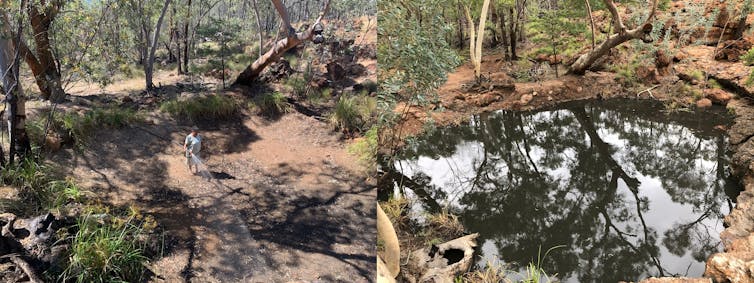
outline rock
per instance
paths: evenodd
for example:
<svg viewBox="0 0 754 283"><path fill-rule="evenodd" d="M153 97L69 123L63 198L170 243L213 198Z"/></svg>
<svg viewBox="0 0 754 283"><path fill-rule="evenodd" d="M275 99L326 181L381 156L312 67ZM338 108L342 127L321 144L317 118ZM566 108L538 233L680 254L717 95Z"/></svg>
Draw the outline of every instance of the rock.
<svg viewBox="0 0 754 283"><path fill-rule="evenodd" d="M706 98L712 101L712 103L720 105L725 105L729 102L732 97L730 94L720 89L706 89L704 92Z"/></svg>
<svg viewBox="0 0 754 283"><path fill-rule="evenodd" d="M718 253L710 257L707 262L704 276L710 278L715 282L754 283L754 255L750 253Z"/></svg>
<svg viewBox="0 0 754 283"><path fill-rule="evenodd" d="M636 68L636 76L641 80L648 83L655 84L659 83L659 79L658 78L659 74L657 70L654 66L650 66L642 65Z"/></svg>
<svg viewBox="0 0 754 283"><path fill-rule="evenodd" d="M521 105L527 105L533 98L533 96L528 94L523 94L525 95L522 95L519 101Z"/></svg>
<svg viewBox="0 0 754 283"><path fill-rule="evenodd" d="M479 97L472 101L474 105L480 107L484 107L498 100L499 96L490 93L486 93L478 96Z"/></svg>
<svg viewBox="0 0 754 283"><path fill-rule="evenodd" d="M728 40L723 42L722 45L723 46L715 55L715 60L725 60L733 62L736 62L740 60L740 57L750 50L754 44L748 40L742 39L740 40Z"/></svg>
<svg viewBox="0 0 754 283"><path fill-rule="evenodd" d="M705 108L710 107L712 106L712 102L710 99L704 98L702 99L701 99L696 102L696 106L699 108Z"/></svg>
<svg viewBox="0 0 754 283"><path fill-rule="evenodd" d="M688 54L686 52L680 51L674 55L673 60L675 62L679 62L684 60L688 58Z"/></svg>
<svg viewBox="0 0 754 283"><path fill-rule="evenodd" d="M708 278L699 278L677 277L664 277L658 278L653 277L642 280L638 283L711 283L711 280Z"/></svg>
<svg viewBox="0 0 754 283"><path fill-rule="evenodd" d="M409 263L409 268L418 271L421 276L417 282L453 282L453 279L459 274L468 271L474 260L473 256L476 245L476 238L480 235L477 233L458 238L429 248L423 248L412 253Z"/></svg>
<svg viewBox="0 0 754 283"><path fill-rule="evenodd" d="M340 63L336 62L331 62L326 65L327 72L326 75L330 80L335 81L341 80L341 79L345 78L346 74L346 70Z"/></svg>

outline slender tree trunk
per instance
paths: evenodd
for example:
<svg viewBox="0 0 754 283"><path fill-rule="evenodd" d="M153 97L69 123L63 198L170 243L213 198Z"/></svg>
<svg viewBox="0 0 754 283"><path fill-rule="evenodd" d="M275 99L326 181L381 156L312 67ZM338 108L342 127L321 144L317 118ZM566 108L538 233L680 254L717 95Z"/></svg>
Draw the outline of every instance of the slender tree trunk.
<svg viewBox="0 0 754 283"><path fill-rule="evenodd" d="M189 23L191 19L191 10L192 0L188 0L187 5L187 16L184 23L183 37L184 41L183 52L184 57L183 59L184 69L187 73L189 69Z"/></svg>
<svg viewBox="0 0 754 283"><path fill-rule="evenodd" d="M510 7L509 8L509 19L510 17L509 26L510 45L511 55L511 60L518 60L518 57L516 53L517 37L516 33L517 29L516 24L516 18L514 14L514 7L512 6Z"/></svg>
<svg viewBox="0 0 754 283"><path fill-rule="evenodd" d="M463 17L461 12L463 8L459 1L458 5L458 9L456 12L458 16L457 18L458 28L457 34L458 38L457 48L462 48L464 44L465 40L464 35L464 28Z"/></svg>
<svg viewBox="0 0 754 283"><path fill-rule="evenodd" d="M329 9L330 0L326 0L323 9L318 18L306 31L292 35L277 41L265 54L258 58L241 73L237 78L234 84L251 85L265 68L273 62L277 60L282 54L305 41L312 40L315 35L315 28L319 27L322 20Z"/></svg>
<svg viewBox="0 0 754 283"><path fill-rule="evenodd" d="M259 12L257 2L257 0L252 0L254 10L256 18L258 30L258 39L259 43L258 50L258 57L262 56L263 39L263 35L262 24L260 19Z"/></svg>
<svg viewBox="0 0 754 283"><path fill-rule="evenodd" d="M9 39L0 38L0 76L2 76L3 87L6 101L9 105L9 112L7 113L10 145L9 152L9 164L14 163L15 155L22 159L30 150L30 145L25 128L25 100L19 79L20 54L12 45ZM14 37L16 42L22 42L22 24L20 18L18 21L18 30ZM0 163L5 164L5 159L2 153L2 147L0 147ZM9 26L5 26L5 35L12 34ZM22 7L26 1L22 1Z"/></svg>
<svg viewBox="0 0 754 283"><path fill-rule="evenodd" d="M500 15L499 22L499 28L501 33L503 49L504 51L504 56L506 60L510 60L509 45L509 41L508 43L509 36L507 32L506 33L505 16L505 10L502 6L502 4L498 13Z"/></svg>
<svg viewBox="0 0 754 283"><path fill-rule="evenodd" d="M154 88L153 80L153 68L155 57L155 52L157 48L161 26L169 4L171 0L165 0L161 13L156 24L154 33L150 43L148 58L144 67L145 71L146 83L146 89L150 90Z"/></svg>

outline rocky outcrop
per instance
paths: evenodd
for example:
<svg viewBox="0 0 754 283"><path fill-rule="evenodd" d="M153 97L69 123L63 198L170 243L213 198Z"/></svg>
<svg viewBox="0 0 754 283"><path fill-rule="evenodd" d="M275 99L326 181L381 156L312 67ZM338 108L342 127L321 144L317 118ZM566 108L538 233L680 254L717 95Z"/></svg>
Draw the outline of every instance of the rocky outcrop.
<svg viewBox="0 0 754 283"><path fill-rule="evenodd" d="M735 174L740 176L745 189L738 195L735 208L725 217L724 221L727 228L722 232L720 237L724 247L724 252L712 255L707 261L706 265L705 276L711 278L715 282L754 282L754 142L751 138L754 134L754 104L748 100L742 99L731 100L730 106L734 108L736 113L735 123L729 130L729 141L733 148L732 168Z"/></svg>

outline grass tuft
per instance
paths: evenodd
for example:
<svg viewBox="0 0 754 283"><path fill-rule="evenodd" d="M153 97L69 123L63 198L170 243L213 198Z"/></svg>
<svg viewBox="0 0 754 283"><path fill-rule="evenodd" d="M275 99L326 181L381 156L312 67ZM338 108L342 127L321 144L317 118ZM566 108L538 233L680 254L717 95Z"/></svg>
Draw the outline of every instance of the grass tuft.
<svg viewBox="0 0 754 283"><path fill-rule="evenodd" d="M278 92L268 92L260 95L256 96L253 102L254 106L258 109L259 113L269 116L274 116L289 112L290 106L287 99L282 93Z"/></svg>
<svg viewBox="0 0 754 283"><path fill-rule="evenodd" d="M140 282L144 280L146 272L145 264L148 259L144 254L146 244L141 240L141 236L144 232L144 228L130 217L125 222L113 221L101 221L92 215L88 214L79 218L77 225L78 231L72 241L68 265L58 279L64 282L74 281L79 282Z"/></svg>
<svg viewBox="0 0 754 283"><path fill-rule="evenodd" d="M180 120L186 120L191 122L206 121L217 121L226 120L235 117L240 113L240 108L238 103L232 98L228 96L214 95L203 97L199 97L186 100L172 100L165 102L160 106L160 110L169 114L174 118Z"/></svg>

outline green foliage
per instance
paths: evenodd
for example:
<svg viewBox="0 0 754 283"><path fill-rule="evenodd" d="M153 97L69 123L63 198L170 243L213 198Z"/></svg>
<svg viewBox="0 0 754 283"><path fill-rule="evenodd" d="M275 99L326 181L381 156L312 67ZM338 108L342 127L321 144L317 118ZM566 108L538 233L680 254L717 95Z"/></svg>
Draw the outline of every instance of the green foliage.
<svg viewBox="0 0 754 283"><path fill-rule="evenodd" d="M140 282L144 280L146 270L145 265L148 259L144 254L145 247L144 238L144 227L131 217L124 223L117 221L107 221L103 223L94 215L85 215L79 219L77 225L78 231L72 241L68 265L60 276L60 280L66 282L72 281L79 282Z"/></svg>
<svg viewBox="0 0 754 283"><path fill-rule="evenodd" d="M669 9L671 0L661 0L659 1L658 2L658 9L661 11L666 11Z"/></svg>
<svg viewBox="0 0 754 283"><path fill-rule="evenodd" d="M528 56L534 56L542 54L547 55L560 55L566 57L572 57L585 46L584 39L591 41L591 31L588 27L587 23L582 20L585 15L584 10L578 9L556 9L552 10L535 7L531 14L538 14L538 17L533 17L526 25L527 32L532 35L530 40L538 45L543 45ZM566 1L559 0L560 5L564 5Z"/></svg>
<svg viewBox="0 0 754 283"><path fill-rule="evenodd" d="M744 64L745 65L750 66L754 65L754 47L753 47L740 57Z"/></svg>
<svg viewBox="0 0 754 283"><path fill-rule="evenodd" d="M287 112L291 106L288 102L287 98L280 92L267 92L259 95L255 97L253 104L259 109L260 113L265 115L272 116L279 115Z"/></svg>
<svg viewBox="0 0 754 283"><path fill-rule="evenodd" d="M160 106L160 110L169 114L176 119L185 120L192 122L205 121L217 121L226 120L235 117L240 113L239 105L232 97L221 95L208 95L210 96L199 97L183 100L172 100L165 102Z"/></svg>
<svg viewBox="0 0 754 283"><path fill-rule="evenodd" d="M709 79L707 83L707 86L714 89L722 89L722 85L721 87L720 83L713 79Z"/></svg>
<svg viewBox="0 0 754 283"><path fill-rule="evenodd" d="M741 57L742 62L743 61L745 65L751 66L754 65L754 48L751 48L747 53L742 56ZM754 70L752 70L745 83L746 85L750 86L754 85Z"/></svg>
<svg viewBox="0 0 754 283"><path fill-rule="evenodd" d="M377 45L378 61L378 80L381 84L379 94L380 107L382 115L380 121L391 122L395 117L393 110L397 102L406 102L410 104L427 104L436 99L436 89L444 83L447 73L460 63L456 54L449 46L445 39L452 29L443 16L442 9L446 5L445 1L435 0L406 2L394 0L378 1L378 9L380 13L378 20L378 41Z"/></svg>

